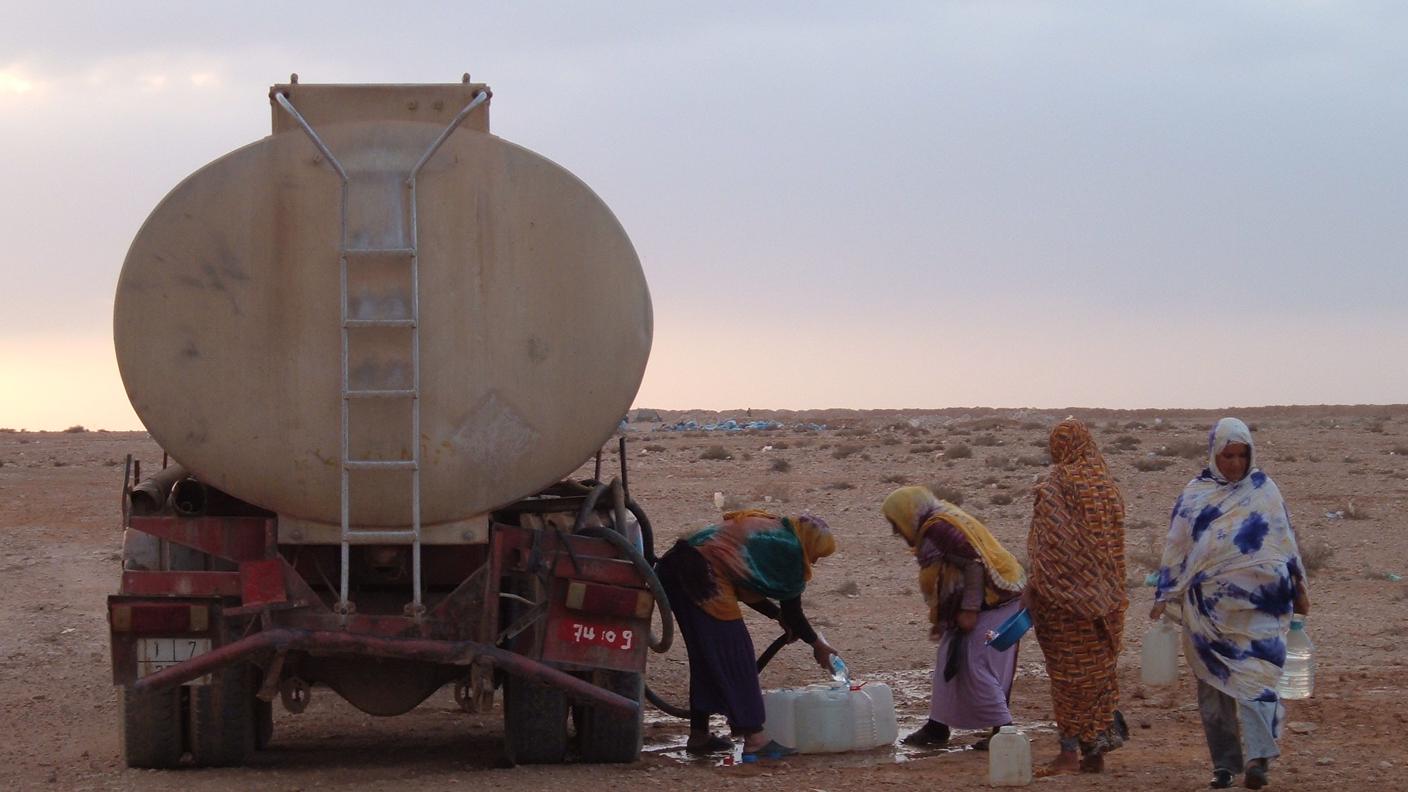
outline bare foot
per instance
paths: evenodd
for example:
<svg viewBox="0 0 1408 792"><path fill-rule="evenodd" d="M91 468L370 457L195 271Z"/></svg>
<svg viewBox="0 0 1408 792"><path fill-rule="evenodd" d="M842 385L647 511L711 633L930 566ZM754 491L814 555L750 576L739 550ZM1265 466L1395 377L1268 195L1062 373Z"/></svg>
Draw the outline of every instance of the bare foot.
<svg viewBox="0 0 1408 792"><path fill-rule="evenodd" d="M1081 761L1075 752L1067 752L1063 751L1048 764L1037 769L1033 776L1042 778L1065 774L1077 774L1081 772Z"/></svg>

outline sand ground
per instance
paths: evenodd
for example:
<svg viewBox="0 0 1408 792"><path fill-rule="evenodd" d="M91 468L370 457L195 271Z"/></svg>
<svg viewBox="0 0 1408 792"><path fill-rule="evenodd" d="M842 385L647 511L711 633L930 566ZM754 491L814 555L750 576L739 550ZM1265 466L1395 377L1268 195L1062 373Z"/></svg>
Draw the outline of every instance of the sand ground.
<svg viewBox="0 0 1408 792"><path fill-rule="evenodd" d="M126 770L118 757L115 694L110 679L103 597L116 589L120 548L119 501L124 456L131 452L149 468L160 463L160 450L144 433L0 433L0 582L0 722L10 726L0 744L0 785L7 789L224 790L547 788L554 787L763 789L781 792L885 787L960 788L985 784L987 755L966 750L810 756L754 768L688 760L680 750L685 726L656 712L648 714L647 751L637 765L504 768L499 758L499 713L463 714L445 689L408 715L384 720L363 715L322 689L302 716L277 711L274 743L247 768L158 772ZM1121 664L1122 698L1135 738L1107 760L1107 774L1036 782L1043 789L1202 789L1208 761L1187 670L1177 688L1143 689L1138 682L1138 657L1152 590L1141 586L1162 542L1169 506L1199 466L1207 428L1220 413L1202 411L755 411L753 417L826 423L823 431L669 432L652 423L632 423L628 432L632 493L650 511L661 545L716 518L715 491L734 504L821 513L836 531L841 549L821 564L806 596L807 611L860 677L894 685L903 730L923 721L932 653L911 559L877 513L884 494L902 482L947 487L1023 557L1033 478L1043 472L1045 427L1071 412L1090 421L1127 498L1131 606ZM1240 409L1256 431L1260 463L1285 491L1302 545L1313 559L1311 633L1318 662L1315 697L1288 704L1290 724L1273 775L1273 790L1333 790L1374 781L1382 789L1408 789L1408 682L1405 678L1408 584L1391 578L1408 574L1408 544L1399 515L1408 499L1408 406ZM1031 639L1022 643L1013 707L1041 762L1055 751L1047 684L1039 650ZM788 648L763 673L765 688L820 681L805 648ZM651 685L672 699L683 700L686 670L681 646L650 663ZM666 421L744 417L738 413L661 413ZM775 625L750 621L759 650L773 638Z"/></svg>

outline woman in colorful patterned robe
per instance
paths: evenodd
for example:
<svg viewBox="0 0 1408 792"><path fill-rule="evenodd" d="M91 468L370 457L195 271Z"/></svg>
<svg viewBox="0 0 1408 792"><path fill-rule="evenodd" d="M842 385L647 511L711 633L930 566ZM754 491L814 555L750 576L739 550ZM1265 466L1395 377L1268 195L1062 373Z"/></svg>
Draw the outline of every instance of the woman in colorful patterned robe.
<svg viewBox="0 0 1408 792"><path fill-rule="evenodd" d="M938 499L925 487L899 487L885 499L882 510L893 531L908 543L919 566L919 587L929 605L931 636L939 640L929 718L925 725L903 739L909 745L936 746L948 743L952 728L996 729L1011 722L1009 698L1016 667L1017 648L1000 651L989 647L982 637L1020 610L1020 598L1026 575L1017 561L978 520L951 503ZM974 747L985 749L986 737Z"/></svg>
<svg viewBox="0 0 1408 792"><path fill-rule="evenodd" d="M1046 663L1060 740L1060 754L1037 775L1102 771L1104 753L1120 746L1128 732L1118 711L1117 661L1121 648L1127 597L1125 593L1124 501L1088 428L1073 417L1057 424L1049 435L1052 470L1035 488L1033 516L1028 540L1029 582L1024 595Z"/></svg>
<svg viewBox="0 0 1408 792"><path fill-rule="evenodd" d="M1150 618L1159 619L1165 611L1183 623L1184 655L1198 680L1198 701L1214 769L1213 788L1229 787L1235 773L1243 770L1245 787L1258 790L1268 782L1269 762L1280 754L1276 743L1285 714L1275 688L1283 670L1291 614L1308 612L1309 604L1304 569L1285 503L1274 481L1256 466L1251 432L1241 420L1224 418L1210 431L1207 469L1187 484L1174 507L1159 574L1156 601Z"/></svg>
<svg viewBox="0 0 1408 792"><path fill-rule="evenodd" d="M780 517L756 509L724 513L722 522L681 538L659 561L656 569L685 642L690 666L690 693L691 730L686 749L693 754L732 750L732 742L709 733L709 715L725 714L733 734L744 736L744 757L776 757L796 752L775 742L764 732L764 707L752 641L741 612L740 602L779 622L792 635L812 645L815 662L829 670L834 649L808 624L799 599L812 575L812 565L835 551L835 541L825 521L816 516Z"/></svg>

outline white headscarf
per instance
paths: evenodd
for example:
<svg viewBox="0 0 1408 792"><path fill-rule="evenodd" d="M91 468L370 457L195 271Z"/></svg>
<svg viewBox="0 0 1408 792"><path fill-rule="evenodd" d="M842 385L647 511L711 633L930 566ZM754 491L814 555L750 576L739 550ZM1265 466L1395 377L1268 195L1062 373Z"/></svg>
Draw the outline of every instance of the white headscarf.
<svg viewBox="0 0 1408 792"><path fill-rule="evenodd" d="M1227 480L1221 473L1217 465L1217 457L1229 444L1240 443L1248 446L1248 476L1256 468L1254 445L1249 427L1239 419L1229 417L1220 419L1209 433L1209 446L1207 471L1216 482L1227 485Z"/></svg>

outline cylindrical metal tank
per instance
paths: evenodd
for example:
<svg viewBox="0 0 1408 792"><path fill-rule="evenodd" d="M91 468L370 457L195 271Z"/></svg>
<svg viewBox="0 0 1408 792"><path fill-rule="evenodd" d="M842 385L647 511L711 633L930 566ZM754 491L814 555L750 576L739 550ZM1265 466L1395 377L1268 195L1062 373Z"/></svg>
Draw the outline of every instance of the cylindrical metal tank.
<svg viewBox="0 0 1408 792"><path fill-rule="evenodd" d="M303 131L275 118L275 134L230 153L190 175L156 207L132 243L117 287L113 326L118 363L131 403L153 437L194 475L238 497L283 515L329 525L340 522L342 355L352 389L407 389L415 363L404 327L363 328L343 350L341 260L346 248L360 250L347 265L347 318L409 318L419 299L420 437L411 438L408 399L357 399L349 402L349 444L353 458L410 459L418 442L421 465L421 518L424 525L458 521L520 498L570 473L608 438L630 406L644 371L653 332L650 299L638 257L616 217L588 187L561 166L488 133L486 119L464 123L427 162L411 190L405 179L476 86L278 86L304 114L349 176L344 200L340 178ZM353 524L397 527L410 522L408 478L354 471L350 479ZM409 282L406 248L416 253L419 289Z"/></svg>

